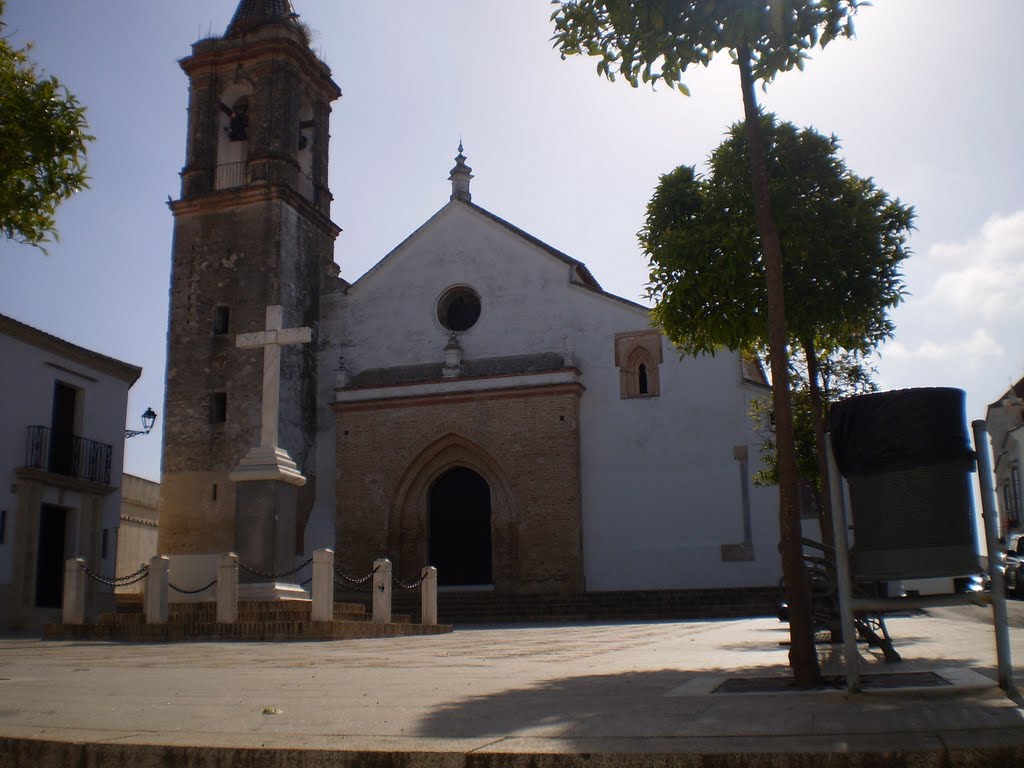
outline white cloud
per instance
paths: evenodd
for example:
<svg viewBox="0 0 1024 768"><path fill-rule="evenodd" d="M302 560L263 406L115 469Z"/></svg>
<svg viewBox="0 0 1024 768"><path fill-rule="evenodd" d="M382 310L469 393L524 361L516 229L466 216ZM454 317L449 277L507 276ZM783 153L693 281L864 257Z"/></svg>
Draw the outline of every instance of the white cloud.
<svg viewBox="0 0 1024 768"><path fill-rule="evenodd" d="M956 359L966 362L1016 351L1014 327L1018 327L1024 307L1024 209L1007 216L992 216L975 236L963 242L935 244L924 257L915 256L908 262L907 281L912 294L896 314L898 343L887 345L885 354L897 358L918 358L923 360Z"/></svg>
<svg viewBox="0 0 1024 768"><path fill-rule="evenodd" d="M884 357L893 360L919 360L933 362L967 363L972 366L984 358L1001 357L1007 353L1005 347L992 337L986 329L978 328L968 337L940 342L927 339L913 348L898 341L891 342L884 347Z"/></svg>

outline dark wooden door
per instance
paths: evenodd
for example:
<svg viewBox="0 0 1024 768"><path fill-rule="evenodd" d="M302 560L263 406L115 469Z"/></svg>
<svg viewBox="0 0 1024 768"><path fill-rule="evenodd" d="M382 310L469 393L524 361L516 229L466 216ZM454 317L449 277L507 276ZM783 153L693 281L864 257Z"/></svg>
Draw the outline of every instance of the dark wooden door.
<svg viewBox="0 0 1024 768"><path fill-rule="evenodd" d="M40 510L36 581L36 607L60 608L62 604L67 514L64 508L43 504Z"/></svg>
<svg viewBox="0 0 1024 768"><path fill-rule="evenodd" d="M56 382L54 388L53 406L51 421L49 470L57 474L74 475L74 430L76 397L77 393L75 389L61 382Z"/></svg>
<svg viewBox="0 0 1024 768"><path fill-rule="evenodd" d="M435 483L430 493L430 561L438 570L438 582L442 585L484 585L492 583L491 516L490 490L486 481L473 470L463 467L457 467L442 475Z"/></svg>

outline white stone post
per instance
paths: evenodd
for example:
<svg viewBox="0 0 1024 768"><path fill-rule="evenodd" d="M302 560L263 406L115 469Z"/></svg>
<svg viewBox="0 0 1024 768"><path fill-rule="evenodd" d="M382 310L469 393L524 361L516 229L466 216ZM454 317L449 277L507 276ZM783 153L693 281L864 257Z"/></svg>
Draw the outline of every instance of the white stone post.
<svg viewBox="0 0 1024 768"><path fill-rule="evenodd" d="M237 622L238 612L238 558L237 554L230 552L222 555L219 563L216 590L216 619L218 623L230 624Z"/></svg>
<svg viewBox="0 0 1024 768"><path fill-rule="evenodd" d="M311 585L312 597L312 621L328 622L333 620L334 586L334 551L330 549L316 549L313 554L312 579Z"/></svg>
<svg viewBox="0 0 1024 768"><path fill-rule="evenodd" d="M85 623L85 561L81 558L70 558L65 562L63 600L63 623L80 625Z"/></svg>
<svg viewBox="0 0 1024 768"><path fill-rule="evenodd" d="M150 559L150 566L147 578L144 599L146 620L147 624L162 624L167 622L168 615L169 579L169 569L170 561L167 556L157 555Z"/></svg>
<svg viewBox="0 0 1024 768"><path fill-rule="evenodd" d="M372 615L373 622L380 623L391 623L392 587L392 565L390 560L386 559L374 560Z"/></svg>
<svg viewBox="0 0 1024 768"><path fill-rule="evenodd" d="M438 595L437 586L438 572L436 567L429 566L424 568L422 572L421 595L421 624L431 626L438 624Z"/></svg>

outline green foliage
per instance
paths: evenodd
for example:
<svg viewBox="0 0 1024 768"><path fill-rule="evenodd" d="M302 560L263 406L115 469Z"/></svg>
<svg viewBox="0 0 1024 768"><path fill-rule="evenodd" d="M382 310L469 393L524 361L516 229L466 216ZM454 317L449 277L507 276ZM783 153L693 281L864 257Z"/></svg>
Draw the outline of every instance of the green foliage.
<svg viewBox="0 0 1024 768"><path fill-rule="evenodd" d="M783 252L787 334L800 347L868 351L893 334L889 311L901 301L905 291L899 264L910 255L906 242L913 219L913 209L891 199L870 180L851 174L838 154L838 139L762 117L770 187ZM764 349L769 335L764 255L755 219L744 127L741 122L732 127L726 140L711 155L708 176L699 176L691 166L682 166L662 177L649 205L645 225L638 236L651 264L648 294L655 301L654 316L670 338L687 354L713 354L720 348L750 351Z"/></svg>
<svg viewBox="0 0 1024 768"><path fill-rule="evenodd" d="M817 493L823 491L816 445L814 415L807 367L802 358L796 357L791 368L790 380L793 405L797 468L800 479ZM819 359L819 383L825 413L831 404L848 397L878 391L873 377L877 372L869 359L860 352L838 350ZM753 477L756 486L769 486L778 484L775 437L772 427L772 405L767 399L757 399L751 402L750 414L761 441L763 466Z"/></svg>
<svg viewBox="0 0 1024 768"><path fill-rule="evenodd" d="M86 186L86 143L94 139L86 131L85 111L70 92L54 77L48 77L38 71L28 57L30 47L16 49L4 38L0 36L0 231L5 237L43 249L46 242L57 238L55 215L58 204ZM5 4L0 0L0 16ZM0 32L6 26L0 20Z"/></svg>
<svg viewBox="0 0 1024 768"><path fill-rule="evenodd" d="M716 53L728 50L732 56L742 46L750 46L753 77L768 83L780 72L803 68L810 49L853 34L853 15L863 0L777 0L755 3L745 0L573 0L566 2L553 1L560 7L551 14L555 27L553 39L562 56L584 54L598 57L597 72L613 81L619 75L634 86L661 81L689 95L681 76L690 65L708 65Z"/></svg>

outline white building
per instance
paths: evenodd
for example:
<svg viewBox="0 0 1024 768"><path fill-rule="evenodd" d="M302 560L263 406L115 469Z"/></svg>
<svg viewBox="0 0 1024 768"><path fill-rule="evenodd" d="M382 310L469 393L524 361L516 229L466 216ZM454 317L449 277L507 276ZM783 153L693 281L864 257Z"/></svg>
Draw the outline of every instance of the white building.
<svg viewBox="0 0 1024 768"><path fill-rule="evenodd" d="M606 292L583 262L555 249L471 201L471 173L461 149L450 175L452 194L439 211L352 285L338 277L328 185L329 116L341 90L311 48L288 0L241 0L224 34L201 39L180 63L189 80L188 142L180 198L170 205L176 224L172 257L159 544L162 553L208 559L234 548L265 556L305 559L317 547L333 547L341 569L363 575L373 559L389 555L401 580L415 579L426 563L437 565L441 584L502 594L577 594L595 591L775 586L779 576L777 492L753 486L761 442L747 417L750 401L768 394L763 372L731 353L684 360L654 326L647 308ZM278 329L267 330L267 307L279 307L284 329L310 330L314 343L285 346L279 353L280 385L271 447L262 430L263 393L262 352L236 346L241 333L251 341L277 341ZM237 482L250 451L296 463L301 477L287 489Z"/></svg>
<svg viewBox="0 0 1024 768"><path fill-rule="evenodd" d="M1000 533L1004 536L1021 531L1024 527L1024 508L1022 504L1022 488L1021 475L1024 464L1024 379L1021 379L995 402L988 406L986 419L994 456L995 487L1000 513Z"/></svg>
<svg viewBox="0 0 1024 768"><path fill-rule="evenodd" d="M561 592L759 586L775 585L779 576L777 490L753 487L751 476L759 467L758 441L748 415L750 399L767 395L763 372L728 351L713 357L683 358L654 327L647 308L604 291L583 263L560 252L472 202L464 156L460 153L452 173L452 200L354 284L339 280L321 306L318 499L307 531L307 547L336 545L343 563L353 569L386 551L406 577L430 560L450 576L449 585L492 585L497 592ZM437 489L455 473L448 491ZM483 490L474 502L474 482Z"/></svg>
<svg viewBox="0 0 1024 768"><path fill-rule="evenodd" d="M0 356L6 372L0 383L0 468L5 480L0 486L0 628L35 628L59 616L63 586L64 561L71 557L83 557L89 569L107 579L115 575L126 406L129 389L141 374L141 369L68 342L0 314ZM94 612L112 604L111 590L90 580L89 608Z"/></svg>

